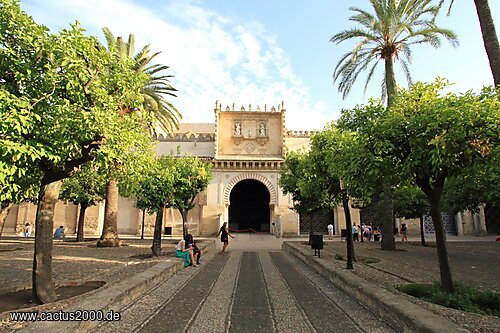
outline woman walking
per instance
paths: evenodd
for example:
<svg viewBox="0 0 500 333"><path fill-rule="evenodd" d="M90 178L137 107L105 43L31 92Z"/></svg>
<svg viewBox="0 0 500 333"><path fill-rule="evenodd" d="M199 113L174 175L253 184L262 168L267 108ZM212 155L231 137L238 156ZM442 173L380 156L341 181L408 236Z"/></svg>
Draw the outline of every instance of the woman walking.
<svg viewBox="0 0 500 333"><path fill-rule="evenodd" d="M220 229L216 237L219 237L217 236L221 235L221 242L225 243L224 244L221 253L224 253L228 245L228 236L234 239L234 238L227 230L227 222L224 222L222 227Z"/></svg>

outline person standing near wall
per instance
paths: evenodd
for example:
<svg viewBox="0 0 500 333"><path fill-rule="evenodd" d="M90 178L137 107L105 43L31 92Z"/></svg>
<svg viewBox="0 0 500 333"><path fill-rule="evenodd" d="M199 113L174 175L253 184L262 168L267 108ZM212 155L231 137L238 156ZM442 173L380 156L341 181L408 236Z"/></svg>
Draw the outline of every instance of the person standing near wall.
<svg viewBox="0 0 500 333"><path fill-rule="evenodd" d="M333 232L334 226L330 223L327 227L328 234L328 238L329 240L333 240Z"/></svg>
<svg viewBox="0 0 500 333"><path fill-rule="evenodd" d="M407 228L406 223L403 223L401 226L402 242L406 242L408 241L407 236Z"/></svg>

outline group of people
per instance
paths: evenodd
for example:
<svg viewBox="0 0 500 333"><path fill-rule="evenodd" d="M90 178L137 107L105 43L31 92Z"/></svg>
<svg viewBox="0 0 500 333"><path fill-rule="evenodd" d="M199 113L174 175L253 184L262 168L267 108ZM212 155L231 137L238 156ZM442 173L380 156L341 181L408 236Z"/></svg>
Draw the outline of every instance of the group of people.
<svg viewBox="0 0 500 333"><path fill-rule="evenodd" d="M31 224L30 223L26 223L24 228L24 232L20 231L20 236L29 237L31 237L33 233L33 228ZM64 226L60 226L55 230L54 235L53 234L54 239L65 239L65 233Z"/></svg>
<svg viewBox="0 0 500 333"><path fill-rule="evenodd" d="M354 225L352 228L353 240L356 241L380 241L382 237L382 229L380 226L375 228L371 224L369 225Z"/></svg>
<svg viewBox="0 0 500 333"><path fill-rule="evenodd" d="M195 240L191 234L187 234L182 240L180 240L176 248L175 256L184 260L184 267L192 266L196 267L200 264L200 260L202 252L198 247ZM223 247L220 253L224 253L228 245L229 241L229 237L234 238L227 229L227 224L225 221L223 225L220 229L216 237L221 236L221 242L223 243Z"/></svg>

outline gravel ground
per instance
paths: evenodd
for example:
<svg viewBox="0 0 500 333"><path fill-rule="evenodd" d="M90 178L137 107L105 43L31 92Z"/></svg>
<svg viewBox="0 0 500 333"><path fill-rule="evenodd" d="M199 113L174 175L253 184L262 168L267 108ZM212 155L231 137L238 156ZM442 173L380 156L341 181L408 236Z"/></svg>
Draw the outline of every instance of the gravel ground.
<svg viewBox="0 0 500 333"><path fill-rule="evenodd" d="M109 284L129 278L151 267L160 261L173 256L176 240L162 240L163 255L159 258L147 258L151 252L152 240L144 240L134 239L126 240L127 246L116 248L96 248L96 241L88 241L79 243L68 241L69 242L55 241L53 251L53 279L56 285L64 285L69 283L80 284L86 281L103 281ZM31 281L33 254L33 239L17 238L10 238L0 241L0 290L4 293L27 288L31 288ZM68 299L36 307L42 311L55 311L63 309L75 303L80 298L78 296ZM14 323L9 320L9 312L0 313L0 332L8 332L23 327L26 323Z"/></svg>
<svg viewBox="0 0 500 333"><path fill-rule="evenodd" d="M415 282L422 283L431 283L439 280L439 268L437 262L436 248L432 246L423 247L415 243L397 243L398 252L381 251L379 243L369 242L355 243L355 253L360 261L354 263L354 268L351 272L365 279L376 288L380 286L426 308L439 315L452 321L471 332L500 332L500 318L473 314L425 302L401 293L394 288L397 285L402 285ZM500 275L500 244L494 242L490 243L480 242L454 242L448 244L448 248L451 266L454 279L465 282L484 290L500 291L499 279ZM325 247L321 254L322 258L330 259L334 266L340 269L345 268L345 261L335 259L336 253L346 258L346 242L326 242ZM302 246L309 248L306 244ZM379 261L375 263L368 262Z"/></svg>

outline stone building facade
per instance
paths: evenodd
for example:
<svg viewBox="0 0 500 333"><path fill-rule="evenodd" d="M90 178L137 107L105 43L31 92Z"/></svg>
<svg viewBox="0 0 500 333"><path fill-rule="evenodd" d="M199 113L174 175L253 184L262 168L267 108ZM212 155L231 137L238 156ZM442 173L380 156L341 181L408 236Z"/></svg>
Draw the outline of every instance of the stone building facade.
<svg viewBox="0 0 500 333"><path fill-rule="evenodd" d="M235 232L251 231L272 234L278 237L295 236L308 233L311 221L316 232L326 232L326 225L332 222L336 235L346 226L343 210L339 207L331 211L318 211L301 217L292 209L293 203L290 196L283 193L279 185L279 170L284 161L285 152L308 148L312 132L286 130L286 110L283 103L277 106L260 105L235 107L216 102L214 110L214 123L183 123L175 133L157 136L157 156L172 154L178 156L190 155L199 157L212 164L214 176L207 189L196 197L196 206L188 213L188 231L197 236L214 236L224 221ZM120 235L141 235L143 220L145 235L150 236L153 232L155 216L146 214L136 208L132 199L119 198L118 231ZM19 233L27 221L34 225L36 208L31 202L11 208L5 227L5 232ZM78 206L60 202L55 206L54 227L65 225L68 234L75 233L79 212ZM484 213L475 218L472 214L460 214L451 223L456 223L455 234L486 234ZM104 202L87 209L85 221L85 236L90 237L100 236L104 217ZM167 234L182 235L182 219L180 213L173 209L165 209L163 225ZM363 214L357 209L351 209L352 224L361 224ZM409 234L418 234L419 227L418 220L409 220Z"/></svg>

